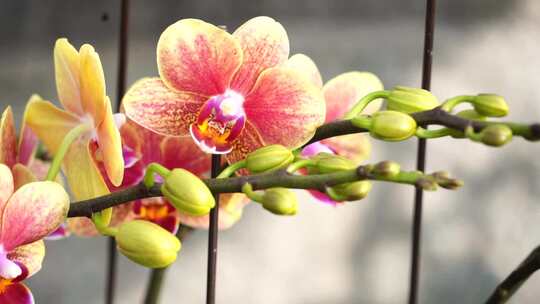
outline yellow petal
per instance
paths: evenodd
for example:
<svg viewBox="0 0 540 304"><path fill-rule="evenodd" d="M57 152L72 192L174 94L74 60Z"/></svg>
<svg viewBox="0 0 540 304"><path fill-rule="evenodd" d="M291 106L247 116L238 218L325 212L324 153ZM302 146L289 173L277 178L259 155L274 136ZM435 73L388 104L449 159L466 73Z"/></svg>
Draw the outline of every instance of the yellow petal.
<svg viewBox="0 0 540 304"><path fill-rule="evenodd" d="M20 246L15 249L8 254L8 258L13 261L17 262L25 266L28 272L27 279L33 275L41 269L42 264L45 254L45 245L43 240L39 240L37 241L26 245Z"/></svg>
<svg viewBox="0 0 540 304"><path fill-rule="evenodd" d="M14 182L12 174L10 168L0 162L0 226L1 224L1 216L3 212L4 207L8 200L14 192Z"/></svg>
<svg viewBox="0 0 540 304"><path fill-rule="evenodd" d="M99 56L91 45L85 43L80 50L80 71L81 101L84 112L89 114L93 118L95 127L97 126L103 121L107 109L106 102L105 78Z"/></svg>
<svg viewBox="0 0 540 304"><path fill-rule="evenodd" d="M124 172L124 163L120 133L115 124L108 96L106 99L107 110L103 121L99 126L97 130L98 134L98 140L99 148L102 153L104 165L108 176L114 186L118 186L122 183Z"/></svg>
<svg viewBox="0 0 540 304"><path fill-rule="evenodd" d="M81 102L80 87L80 61L79 54L75 48L70 44L66 38L61 38L56 41L54 52L54 58L56 85L59 99L65 109L68 111L78 115L83 115L83 110Z"/></svg>
<svg viewBox="0 0 540 304"><path fill-rule="evenodd" d="M52 154L55 154L59 148L66 134L72 129L82 122L75 116L54 106L53 104L47 101L35 99L31 101L27 106L27 112L26 114L27 124L43 143Z"/></svg>
<svg viewBox="0 0 540 304"><path fill-rule="evenodd" d="M16 162L17 153L16 146L16 134L13 116L12 110L10 106L8 106L3 113L0 120L0 163L6 164L10 169Z"/></svg>
<svg viewBox="0 0 540 304"><path fill-rule="evenodd" d="M22 186L28 183L37 181L36 177L33 174L27 167L21 164L16 164L12 169L15 190L19 189Z"/></svg>

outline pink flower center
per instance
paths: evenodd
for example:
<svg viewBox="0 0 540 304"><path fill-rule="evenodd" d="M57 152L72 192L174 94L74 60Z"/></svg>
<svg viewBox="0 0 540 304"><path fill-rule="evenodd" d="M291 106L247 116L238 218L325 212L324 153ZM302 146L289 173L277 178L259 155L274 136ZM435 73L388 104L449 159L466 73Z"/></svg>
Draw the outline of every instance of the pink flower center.
<svg viewBox="0 0 540 304"><path fill-rule="evenodd" d="M200 111L196 122L190 126L190 131L193 138L199 147L206 153L222 154L229 153L233 148L233 142L241 133L245 125L246 117L243 105L244 101L244 97L238 93L232 90L227 90L225 93L213 96L209 98Z"/></svg>

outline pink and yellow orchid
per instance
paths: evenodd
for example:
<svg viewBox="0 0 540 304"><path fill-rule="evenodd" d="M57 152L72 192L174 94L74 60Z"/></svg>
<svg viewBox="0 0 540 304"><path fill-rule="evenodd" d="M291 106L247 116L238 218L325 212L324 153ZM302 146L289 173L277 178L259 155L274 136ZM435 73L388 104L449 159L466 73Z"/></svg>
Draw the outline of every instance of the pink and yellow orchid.
<svg viewBox="0 0 540 304"><path fill-rule="evenodd" d="M61 185L55 182L46 181L42 182L32 182L16 188L14 178L9 168L5 164L0 164L0 303L13 304L28 304L34 302L31 291L20 282L40 270L45 253L45 247L42 239L60 226L65 219L69 208L69 197Z"/></svg>
<svg viewBox="0 0 540 304"><path fill-rule="evenodd" d="M53 155L60 151L64 138L71 132L78 132L75 140L69 147L63 161L65 175L75 198L79 201L110 193L98 167L98 163L103 163L107 176L114 185L120 185L123 177L124 163L122 155L121 140L113 115L110 101L106 94L104 74L99 57L92 46L85 44L77 51L65 38L57 40L54 50L54 56L56 83L59 99L64 109L58 108L48 101L40 100L34 100L29 103L27 111L27 120L30 127ZM88 219L79 219L84 221Z"/></svg>
<svg viewBox="0 0 540 304"><path fill-rule="evenodd" d="M383 90L383 84L377 76L371 73L354 71L341 74L333 78L323 85L322 77L315 63L307 56L303 54L296 54L289 59L285 65L303 72L310 79L312 83L322 89L326 104L326 123L341 119L350 108L359 100L366 95L375 91ZM350 135L342 136L327 139L311 144L303 148L302 155L306 157L310 157L322 152L337 154L347 157L356 163L360 163L369 157L371 150L371 144L368 136L361 134L354 134ZM311 195L324 202L335 205L338 203L330 199L326 194L314 190L310 190ZM380 108L381 102L377 101L371 103L363 110L362 114L371 114Z"/></svg>
<svg viewBox="0 0 540 304"><path fill-rule="evenodd" d="M201 151L189 137L174 137L161 135L144 128L129 120L121 128L124 156L126 166L123 183L120 187L115 187L109 183L109 188L113 191L134 185L142 181L147 167L150 163L157 162L170 169L177 168L183 168L201 177L205 176L210 168L210 157ZM180 213L163 197L138 200L133 202L131 211L127 214L126 219L143 219L156 223L174 234L180 223L196 228L208 228L208 219L203 217L195 217ZM227 228L233 225L240 217L246 201L243 195L226 195L220 201L220 228Z"/></svg>
<svg viewBox="0 0 540 304"><path fill-rule="evenodd" d="M246 22L231 34L220 28L197 19L183 19L170 26L162 33L157 46L157 61L160 78L148 78L140 80L132 86L123 99L123 105L127 116L139 124L156 132L173 136L191 136L202 150L208 153L227 153L229 163L244 158L246 154L264 145L280 144L292 149L300 146L310 139L318 126L324 122L325 106L321 91L299 72L285 65L289 54L289 42L285 29L276 21L267 17L256 17Z"/></svg>

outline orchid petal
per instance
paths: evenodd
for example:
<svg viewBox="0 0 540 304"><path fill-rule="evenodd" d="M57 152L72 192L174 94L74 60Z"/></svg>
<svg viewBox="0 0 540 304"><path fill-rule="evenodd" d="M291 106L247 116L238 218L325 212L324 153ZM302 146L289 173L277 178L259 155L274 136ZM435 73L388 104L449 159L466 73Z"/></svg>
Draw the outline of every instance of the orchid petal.
<svg viewBox="0 0 540 304"><path fill-rule="evenodd" d="M324 123L325 105L321 91L295 70L288 68L278 67L266 70L260 76L252 91L246 98L244 105L248 120L257 130L266 144L280 144L292 149L300 146L308 141L313 135L317 127Z"/></svg>
<svg viewBox="0 0 540 304"><path fill-rule="evenodd" d="M37 181L37 179L34 175L30 170L30 169L25 166L21 164L16 164L12 169L14 184L14 189L16 190L20 188L22 186L29 183Z"/></svg>
<svg viewBox="0 0 540 304"><path fill-rule="evenodd" d="M335 206L342 203L333 200L327 195L326 194L316 190L308 190L308 191L314 198L320 202L330 205Z"/></svg>
<svg viewBox="0 0 540 304"><path fill-rule="evenodd" d="M107 103L106 94L104 73L99 56L91 45L85 43L80 49L80 86L81 102L84 112L89 114L92 118L94 122L94 126L98 126L105 118L107 110Z"/></svg>
<svg viewBox="0 0 540 304"><path fill-rule="evenodd" d="M24 266L24 277L18 277L17 280L22 280L31 277L41 269L45 254L45 245L42 239L34 242L18 247L8 253L7 257L12 261L20 265Z"/></svg>
<svg viewBox="0 0 540 304"><path fill-rule="evenodd" d="M45 236L45 240L50 241L63 239L69 236L70 235L70 231L67 228L67 226L65 222L64 222L54 231L46 237Z"/></svg>
<svg viewBox="0 0 540 304"><path fill-rule="evenodd" d="M10 169L16 162L17 153L16 144L16 134L12 110L9 105L4 111L1 117L0 122L0 163L6 164Z"/></svg>
<svg viewBox="0 0 540 304"><path fill-rule="evenodd" d="M161 143L160 147L162 164L168 168L183 168L199 176L206 173L210 170L210 156L201 151L190 137L165 137Z"/></svg>
<svg viewBox="0 0 540 304"><path fill-rule="evenodd" d="M199 110L207 98L200 95L191 94L183 92L175 92L167 88L163 82L158 78L146 78L138 81L132 86L123 98L123 106L127 117L144 127L161 134L175 136L185 136L189 135L189 125L196 121Z"/></svg>
<svg viewBox="0 0 540 304"><path fill-rule="evenodd" d="M43 143L52 154L55 154L59 148L64 138L69 131L82 122L75 116L54 106L52 103L42 100L32 100L27 107L27 124Z"/></svg>
<svg viewBox="0 0 540 304"><path fill-rule="evenodd" d="M50 162L45 161L38 159L34 159L30 164L29 166L26 166L30 171L37 179L38 180L43 180L45 179L47 174L50 167ZM63 179L61 175L58 175L55 181L63 185Z"/></svg>
<svg viewBox="0 0 540 304"><path fill-rule="evenodd" d="M233 226L241 218L244 206L248 204L249 201L244 194L236 193L232 193L230 194L224 194L220 195L218 228L221 230L227 229ZM180 212L180 223L195 228L209 229L209 215L201 216L191 216Z"/></svg>
<svg viewBox="0 0 540 304"><path fill-rule="evenodd" d="M234 74L238 69L242 61L242 53L239 43L227 32L213 25L197 19L183 19L169 26L160 36L157 47L157 57L159 73L167 86L177 91L184 91L206 96L210 96L223 93L229 85Z"/></svg>
<svg viewBox="0 0 540 304"><path fill-rule="evenodd" d="M245 158L247 154L258 149L258 148L263 147L265 143L256 128L248 121L247 121L243 131L234 143L234 147L232 151L228 154L226 156L227 161L231 164L241 160Z"/></svg>
<svg viewBox="0 0 540 304"><path fill-rule="evenodd" d="M115 124L109 99L106 96L106 105L107 109L102 123L97 127L99 149L101 150L103 158L103 162L108 176L113 185L117 186L121 185L124 172L124 163L120 133Z"/></svg>
<svg viewBox="0 0 540 304"><path fill-rule="evenodd" d="M35 182L23 186L16 191L8 201L4 208L2 219L2 223L0 240L5 249L9 251L19 246L31 243L43 238L56 229L66 218L69 207L69 198L62 186L55 182L47 181Z"/></svg>
<svg viewBox="0 0 540 304"><path fill-rule="evenodd" d="M230 87L241 94L245 95L251 91L260 73L269 68L274 67L286 61L289 55L289 41L286 31L280 23L269 17L261 16L247 21L232 34L239 42L242 49L243 57L243 62L233 79Z"/></svg>
<svg viewBox="0 0 540 304"><path fill-rule="evenodd" d="M3 212L5 206L14 191L14 181L11 170L5 165L0 163L0 226L1 224L1 216Z"/></svg>
<svg viewBox="0 0 540 304"><path fill-rule="evenodd" d="M39 141L35 133L27 126L28 114L28 106L27 106L24 113L21 128L19 141L18 146L18 162L24 165L29 165L33 161L36 150L37 150ZM39 95L34 94L30 98L27 103L27 105L31 104L34 101L38 101L43 99Z"/></svg>
<svg viewBox="0 0 540 304"><path fill-rule="evenodd" d="M54 59L55 71L56 85L59 99L63 107L68 111L79 116L83 115L83 110L81 100L81 96L80 73L81 69L80 64L80 57L77 51L69 42L66 38L61 38L56 41L54 49Z"/></svg>
<svg viewBox="0 0 540 304"><path fill-rule="evenodd" d="M353 161L354 163L359 164L365 160L370 157L371 151L371 142L369 136L362 134L350 134L342 136L335 137L323 140L322 143L328 146L334 151L338 154L347 158Z"/></svg>
<svg viewBox="0 0 540 304"><path fill-rule="evenodd" d="M309 57L303 54L299 53L294 55L287 60L284 64L285 68L286 67L292 68L300 72L306 76L316 87L321 88L323 87L323 82L322 77L316 65L313 60Z"/></svg>
<svg viewBox="0 0 540 304"><path fill-rule="evenodd" d="M377 76L368 72L358 72L348 72L337 76L326 83L323 89L323 93L326 101L326 105L327 109L326 114L326 122L330 122L336 120L341 119L348 110L361 98L368 94L376 91L383 90L383 84ZM382 101L372 101L362 113L371 114L380 108Z"/></svg>
<svg viewBox="0 0 540 304"><path fill-rule="evenodd" d="M0 282L0 303L5 304L34 304L35 302L32 294L29 288L24 285L25 284L19 283L6 283ZM7 284L6 286L2 286L2 284Z"/></svg>

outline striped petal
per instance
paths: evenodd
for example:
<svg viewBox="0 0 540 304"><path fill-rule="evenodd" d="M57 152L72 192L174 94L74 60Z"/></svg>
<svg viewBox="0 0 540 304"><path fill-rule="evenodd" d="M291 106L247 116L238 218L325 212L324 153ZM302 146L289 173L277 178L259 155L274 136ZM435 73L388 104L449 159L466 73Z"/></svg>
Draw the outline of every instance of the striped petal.
<svg viewBox="0 0 540 304"><path fill-rule="evenodd" d="M88 114L92 117L95 126L99 126L105 118L107 110L107 104L105 83L105 79L103 70L99 56L91 45L85 43L80 49L80 86L81 102L84 113Z"/></svg>
<svg viewBox="0 0 540 304"><path fill-rule="evenodd" d="M2 218L2 223L0 241L6 250L10 251L19 246L31 243L43 238L59 227L66 217L69 207L70 200L68 195L61 185L55 182L45 181L41 182L34 182L23 186L14 193L5 206Z"/></svg>
<svg viewBox="0 0 540 304"><path fill-rule="evenodd" d="M326 122L330 122L336 120L341 119L348 110L360 99L366 95L375 91L383 90L383 84L377 76L368 72L358 72L348 72L337 76L329 81L324 85L323 92L326 103ZM381 106L382 100L377 100L370 103L369 106L361 113L370 114L378 110Z"/></svg>
<svg viewBox="0 0 540 304"><path fill-rule="evenodd" d="M124 172L124 163L120 133L117 127L116 127L111 108L110 101L107 96L106 101L107 110L102 123L97 127L98 143L107 175L113 185L118 186L122 183Z"/></svg>
<svg viewBox="0 0 540 304"><path fill-rule="evenodd" d="M179 92L175 92L166 87L164 83L158 78L146 78L138 81L131 87L124 97L122 103L127 117L144 127L161 134L175 136L185 136L189 135L189 125L196 121L198 113L207 98L200 95Z"/></svg>
<svg viewBox="0 0 540 304"><path fill-rule="evenodd" d="M255 127L247 121L243 131L238 139L235 141L233 150L228 154L226 156L227 161L231 164L241 160L245 158L247 154L258 149L259 148L264 146L265 144L261 137L261 136Z"/></svg>
<svg viewBox="0 0 540 304"><path fill-rule="evenodd" d="M236 193L224 194L220 195L218 229L227 229L231 227L241 218L244 206L249 203L249 201L244 194ZM201 216L192 216L180 213L180 223L195 228L208 229L209 223L209 215Z"/></svg>
<svg viewBox="0 0 540 304"><path fill-rule="evenodd" d="M16 164L12 169L14 184L14 189L16 190L26 184L37 181L37 179L34 175L30 170L30 169L25 166L20 164Z"/></svg>
<svg viewBox="0 0 540 304"><path fill-rule="evenodd" d="M243 61L231 84L231 88L244 95L250 92L254 85L260 73L269 68L274 67L286 61L289 55L289 41L286 31L280 23L269 17L261 16L247 21L232 34L239 41L243 55Z"/></svg>
<svg viewBox="0 0 540 304"><path fill-rule="evenodd" d="M30 98L27 103L23 117L18 145L18 162L24 165L28 165L34 160L34 156L36 151L38 147L39 142L37 137L35 133L27 126L28 114L28 105L34 101L38 101L43 99L38 95L34 94Z"/></svg>
<svg viewBox="0 0 540 304"><path fill-rule="evenodd" d="M29 288L25 286L25 285L21 283L17 283L5 282L0 281L0 303L5 304L34 304L35 302L32 294Z"/></svg>
<svg viewBox="0 0 540 304"><path fill-rule="evenodd" d="M160 147L161 151L161 163L168 168L182 168L187 170L196 175L201 176L210 170L210 156L200 150L190 137L167 137L162 140Z"/></svg>
<svg viewBox="0 0 540 304"><path fill-rule="evenodd" d="M160 76L169 87L175 90L189 92L206 96L210 96L222 93L228 88L234 74L238 69L242 61L242 52L238 42L227 32L213 25L197 19L183 19L171 25L161 34L157 47L157 61Z"/></svg>
<svg viewBox="0 0 540 304"><path fill-rule="evenodd" d="M75 116L54 106L52 103L42 100L33 100L28 104L26 117L27 124L43 143L52 154L56 154L66 134L80 123L79 119Z"/></svg>
<svg viewBox="0 0 540 304"><path fill-rule="evenodd" d="M3 212L5 206L14 191L14 181L11 170L5 165L0 163L0 226L1 224L1 216Z"/></svg>
<svg viewBox="0 0 540 304"><path fill-rule="evenodd" d="M323 140L322 143L330 147L335 153L345 157L353 161L354 163L359 164L366 160L370 156L372 147L371 142L368 135L363 134L352 134L348 135L340 136Z"/></svg>
<svg viewBox="0 0 540 304"><path fill-rule="evenodd" d="M16 134L13 116L12 110L9 105L4 111L1 117L0 122L0 163L6 164L10 169L16 162L17 153Z"/></svg>
<svg viewBox="0 0 540 304"><path fill-rule="evenodd" d="M24 277L17 278L17 280L25 279L31 277L41 269L45 254L45 245L43 240L39 240L16 248L8 253L7 258L16 263L20 265L24 266Z"/></svg>
<svg viewBox="0 0 540 304"><path fill-rule="evenodd" d="M56 41L54 49L54 60L56 84L59 99L62 105L67 111L80 116L84 114L81 100L80 69L80 57L78 51L70 44L66 38L61 38Z"/></svg>
<svg viewBox="0 0 540 304"><path fill-rule="evenodd" d="M325 111L325 104L320 90L314 86L298 72L289 68L280 67L269 69L263 72L257 81L253 90L246 98L244 105L248 120L257 130L266 144L280 144L290 148L297 148L309 140L313 135L317 127L324 123Z"/></svg>
<svg viewBox="0 0 540 304"><path fill-rule="evenodd" d="M298 53L294 55L287 60L284 64L284 66L294 69L305 75L316 87L321 88L323 87L322 77L316 65L313 60L309 57L303 54Z"/></svg>

